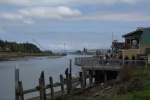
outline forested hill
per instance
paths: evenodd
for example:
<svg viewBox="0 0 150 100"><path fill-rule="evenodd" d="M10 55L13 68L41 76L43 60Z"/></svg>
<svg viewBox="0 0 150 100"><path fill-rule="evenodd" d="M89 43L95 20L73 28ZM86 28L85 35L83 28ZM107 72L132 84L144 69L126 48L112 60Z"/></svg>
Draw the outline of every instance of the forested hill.
<svg viewBox="0 0 150 100"><path fill-rule="evenodd" d="M5 41L0 39L0 51L3 52L17 52L32 53L38 53L42 52L37 46L31 43L25 42L27 43L21 43L11 42Z"/></svg>

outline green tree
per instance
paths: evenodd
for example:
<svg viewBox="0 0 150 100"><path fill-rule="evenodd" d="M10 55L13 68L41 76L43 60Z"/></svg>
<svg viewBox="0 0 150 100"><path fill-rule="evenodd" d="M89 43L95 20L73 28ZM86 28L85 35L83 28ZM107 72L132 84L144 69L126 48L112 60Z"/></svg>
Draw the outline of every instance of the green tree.
<svg viewBox="0 0 150 100"><path fill-rule="evenodd" d="M31 43L26 42L28 43L19 43L19 44L15 42L12 42L4 41L0 39L0 47L5 50L7 48L8 48L12 51L10 52L21 52L34 53L38 53L42 52L37 46Z"/></svg>
<svg viewBox="0 0 150 100"><path fill-rule="evenodd" d="M0 46L2 49L5 45L4 41L0 39Z"/></svg>

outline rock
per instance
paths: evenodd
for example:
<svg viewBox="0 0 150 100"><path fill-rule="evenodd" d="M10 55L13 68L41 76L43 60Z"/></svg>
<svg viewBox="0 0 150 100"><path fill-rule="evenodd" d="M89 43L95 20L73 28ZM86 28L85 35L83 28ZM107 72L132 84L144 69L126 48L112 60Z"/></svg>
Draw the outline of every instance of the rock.
<svg viewBox="0 0 150 100"><path fill-rule="evenodd" d="M128 86L127 84L127 92L131 92L142 91L144 88L144 84L137 78L135 78L131 80L129 84Z"/></svg>
<svg viewBox="0 0 150 100"><path fill-rule="evenodd" d="M96 93L92 96L95 97L96 97L100 95L99 93Z"/></svg>
<svg viewBox="0 0 150 100"><path fill-rule="evenodd" d="M122 83L118 88L117 93L117 95L124 94L125 94L125 87Z"/></svg>

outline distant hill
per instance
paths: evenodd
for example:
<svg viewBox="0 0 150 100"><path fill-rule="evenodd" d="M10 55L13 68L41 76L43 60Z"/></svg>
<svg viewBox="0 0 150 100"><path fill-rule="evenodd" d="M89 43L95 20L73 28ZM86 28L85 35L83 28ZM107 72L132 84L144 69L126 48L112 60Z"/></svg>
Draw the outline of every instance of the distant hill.
<svg viewBox="0 0 150 100"><path fill-rule="evenodd" d="M0 52L15 52L30 53L41 53L42 51L35 45L31 43L25 42L27 43L19 43L13 42L9 42L5 40L5 41L0 39Z"/></svg>

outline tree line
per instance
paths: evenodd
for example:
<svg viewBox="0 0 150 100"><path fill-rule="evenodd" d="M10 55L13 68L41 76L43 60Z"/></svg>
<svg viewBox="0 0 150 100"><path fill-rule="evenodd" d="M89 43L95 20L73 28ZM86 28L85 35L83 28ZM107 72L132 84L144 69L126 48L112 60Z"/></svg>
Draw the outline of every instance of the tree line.
<svg viewBox="0 0 150 100"><path fill-rule="evenodd" d="M21 43L11 42L5 41L0 39L0 48L1 52L13 52L28 53L41 53L42 51L35 45L31 43L25 42L27 43Z"/></svg>

